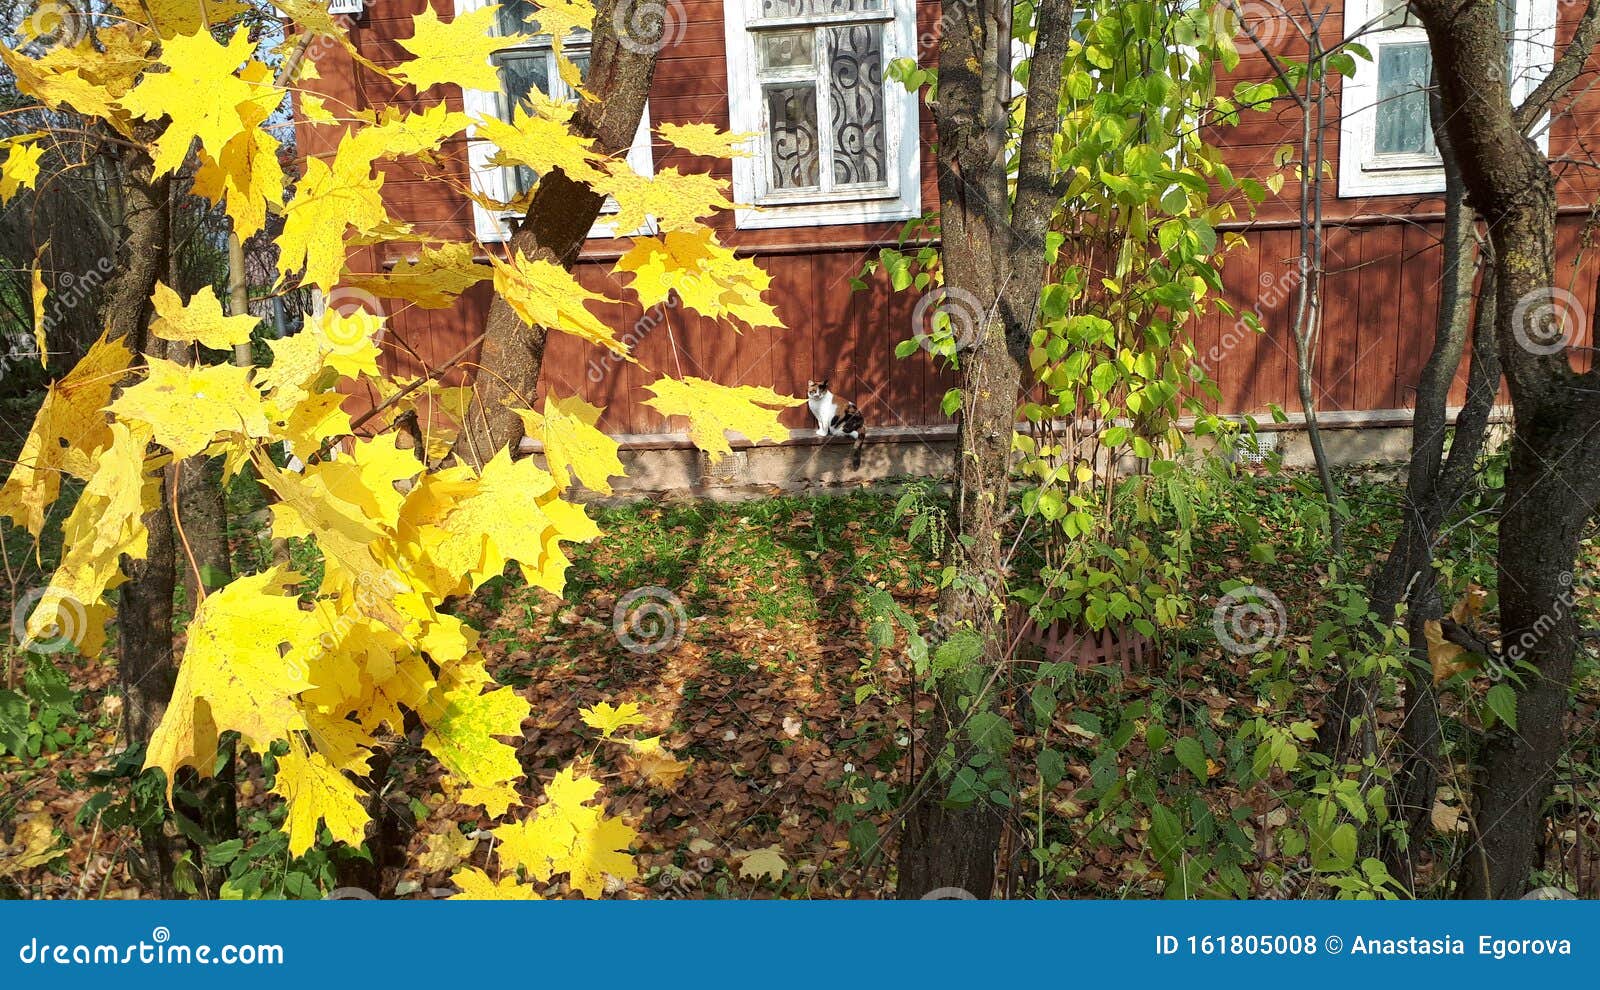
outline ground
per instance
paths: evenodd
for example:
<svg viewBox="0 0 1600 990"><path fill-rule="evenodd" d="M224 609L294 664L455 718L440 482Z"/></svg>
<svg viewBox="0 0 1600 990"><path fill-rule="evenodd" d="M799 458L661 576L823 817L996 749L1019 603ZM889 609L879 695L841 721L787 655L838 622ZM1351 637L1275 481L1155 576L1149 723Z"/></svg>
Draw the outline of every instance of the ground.
<svg viewBox="0 0 1600 990"><path fill-rule="evenodd" d="M609 885L615 897L880 897L892 893L894 809L908 772L913 710L932 703L913 692L901 635L885 648L871 592L880 588L921 622L930 614L939 559L896 510L898 485L846 493L722 504L698 500L602 507L603 540L576 555L566 603L508 577L491 582L461 608L483 634L491 672L533 706L519 749L534 802L544 782L573 760L594 761L610 808L639 830L637 881ZM1169 886L1148 808L1178 808L1193 859L1204 857L1205 886L1193 893L1233 896L1326 896L1304 859L1276 846L1279 829L1297 817L1284 773L1254 782L1239 728L1263 716L1317 720L1330 684L1313 664L1297 672L1294 697L1273 697L1274 665L1302 663L1317 648L1329 602L1312 497L1297 479L1254 474L1221 484L1202 514L1187 627L1165 635L1154 666L1128 675L1089 669L1071 676L1043 739L1066 756L1061 782L1046 789L1034 774L1036 734L1022 733L1013 758L1025 782L1007 843L1008 890L1022 896L1159 897ZM40 726L35 754L0 756L0 842L12 842L0 885L14 896L144 896L148 889L132 871L135 834L118 799L128 780L106 775L118 747L114 670L60 653L50 658L65 676L60 717ZM440 896L461 860L492 868L492 843L476 831L492 822L441 793L432 759L400 745L403 779L391 800L406 848L404 864L378 873L381 896ZM322 897L337 885L325 851L311 868L291 863L279 844L258 761L242 768L241 815L256 851L212 850L207 859L244 877L246 892ZM1596 800L1591 731L1581 733L1545 864L1550 876L1595 888ZM1289 619L1282 652L1241 656L1219 649L1209 626L1210 606L1229 580L1263 585L1283 598ZM635 701L683 772L618 759L579 718L580 708ZM1398 490L1382 475L1352 476L1356 559L1376 560L1393 524ZM265 552L249 490L236 490L234 553L252 567ZM1433 810L1441 844L1457 841L1462 768ZM12 532L7 551L12 584L23 591L43 581ZM1203 766L1163 740L1182 735L1199 739ZM5 683L20 684L29 661L12 651ZM1590 676L1579 709L1592 714L1596 696Z"/></svg>

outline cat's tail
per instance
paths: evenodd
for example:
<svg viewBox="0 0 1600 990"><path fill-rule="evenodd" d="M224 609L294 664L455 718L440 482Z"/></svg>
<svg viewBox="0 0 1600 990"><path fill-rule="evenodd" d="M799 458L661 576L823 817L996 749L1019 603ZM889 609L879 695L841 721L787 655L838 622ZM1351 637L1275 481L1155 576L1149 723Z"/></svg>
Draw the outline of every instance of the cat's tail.
<svg viewBox="0 0 1600 990"><path fill-rule="evenodd" d="M866 430L863 428L857 432L855 443L853 447L851 464L853 469L861 468L863 448L866 434Z"/></svg>

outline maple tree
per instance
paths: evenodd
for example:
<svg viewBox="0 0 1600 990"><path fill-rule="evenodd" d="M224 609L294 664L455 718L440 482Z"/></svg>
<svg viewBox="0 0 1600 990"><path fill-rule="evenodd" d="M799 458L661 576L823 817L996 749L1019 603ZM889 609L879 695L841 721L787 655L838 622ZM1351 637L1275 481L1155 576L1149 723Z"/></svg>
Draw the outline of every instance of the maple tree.
<svg viewBox="0 0 1600 990"><path fill-rule="evenodd" d="M370 818L365 791L381 735L420 721L424 747L446 771L446 788L497 819L522 802L523 769L507 739L519 737L530 706L487 673L476 633L450 607L515 562L528 583L561 595L571 546L602 535L570 490L578 484L604 493L622 469L616 443L596 426L602 411L576 398L515 396L510 409L545 450L544 466L504 449L469 463L448 456L470 395L432 375L401 379L383 368L380 317L325 311L294 335L269 342L271 362L259 370L203 361L201 348L224 349L249 341L255 318L224 309L210 288L187 298L154 279L134 305L106 316L107 332L48 391L21 456L0 490L0 512L39 538L66 476L83 481L83 492L62 526L65 552L48 590L26 622L31 638L58 627L67 608L91 615L76 646L87 656L102 649L112 593L152 551L149 528L173 514L180 555L185 538L163 474L197 455L222 458L226 477L252 473L272 496L271 535L304 540L321 554L315 579L280 565L238 576L197 602L169 704L148 742L145 765L165 773L169 794L183 767L208 776L229 732L250 752L273 755L291 853L309 850L323 827L335 841L361 843ZM309 62L274 71L284 52L228 21L243 6L156 1L124 5L74 43L0 51L25 96L93 119L147 159L135 177L147 193L171 181L222 206L240 237L258 232L277 213L279 288L357 286L423 306L443 306L486 279L527 325L570 334L632 362L628 347L587 306L603 300L561 265L475 243L434 241L387 212L380 164L403 158L431 168L430 177L482 201L446 163L445 142L471 128L499 149L497 160L580 183L618 203L622 230L652 218L661 236L640 238L615 266L645 306L676 292L683 307L734 327L778 327L761 269L720 244L703 219L730 206L722 180L666 168L646 178L571 132L572 107L535 98L509 122L473 117L436 102L373 114L303 92L295 103L307 125L341 134L332 156L308 158L298 178L279 165L284 103L312 73ZM463 870L457 883L467 896L531 897L525 883L567 874L574 889L598 896L605 874L629 877L632 829L596 804L600 784L569 767L548 784L538 810L499 828L501 877ZM496 87L492 52L521 38L490 33L493 6L445 22L429 7L416 17L400 64L382 68L361 56L317 0L271 0L297 32L342 46L367 70L424 92L439 82ZM688 418L690 437L714 459L729 451L729 429L754 441L786 437L776 413L803 400L760 389L662 377L649 386L661 411ZM615 739L637 716L626 707L592 711L605 742L629 746L650 777L670 783L684 768L654 740ZM8 141L0 198L37 178L38 137ZM351 247L377 244L413 247L417 257L380 276L348 269ZM596 16L588 0L558 0L539 10L540 31L559 39ZM707 127L665 127L661 136L699 154L731 154L738 138ZM402 447L394 430L408 414L427 424L422 447ZM353 419L349 395L374 394L377 404ZM558 54L562 75L583 96L576 67ZM531 194L518 203L486 203L496 209L527 209Z"/></svg>

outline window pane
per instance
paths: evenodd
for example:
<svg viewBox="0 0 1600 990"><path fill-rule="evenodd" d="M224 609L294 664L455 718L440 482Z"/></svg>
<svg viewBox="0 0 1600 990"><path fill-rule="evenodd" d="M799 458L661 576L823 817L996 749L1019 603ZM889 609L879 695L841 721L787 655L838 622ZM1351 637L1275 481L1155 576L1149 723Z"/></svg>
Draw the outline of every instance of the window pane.
<svg viewBox="0 0 1600 990"><path fill-rule="evenodd" d="M512 109L520 104L525 110L529 108L525 98L533 91L549 94L550 87L550 60L545 52L527 54L504 54L496 56L504 94L504 117L509 122L513 116ZM513 197L524 194L537 181L537 173L525 166L515 166L510 172Z"/></svg>
<svg viewBox="0 0 1600 990"><path fill-rule="evenodd" d="M808 67L814 65L815 30L807 28L794 31L768 31L757 34L757 45L759 68L763 70Z"/></svg>
<svg viewBox="0 0 1600 990"><path fill-rule="evenodd" d="M536 33L538 24L531 18L536 9L530 0L502 0L496 17L498 34L505 35L520 33Z"/></svg>
<svg viewBox="0 0 1600 990"><path fill-rule="evenodd" d="M567 57L579 70L580 78L586 81L590 63L590 51L586 48L575 52L569 47L564 47ZM568 96L576 96L576 94L569 93Z"/></svg>
<svg viewBox="0 0 1600 990"><path fill-rule="evenodd" d="M828 83L833 134L833 176L836 184L883 183L886 176L886 160L884 122L885 96L882 75L882 29L880 24L827 28L830 59Z"/></svg>
<svg viewBox="0 0 1600 990"><path fill-rule="evenodd" d="M1377 154L1436 154L1429 117L1427 87L1432 63L1427 43L1385 44L1378 51L1379 70L1377 119L1375 150Z"/></svg>
<svg viewBox="0 0 1600 990"><path fill-rule="evenodd" d="M503 54L496 57L508 108L520 104L525 106L529 93L535 90L546 95L550 93L550 59L544 51L527 54Z"/></svg>
<svg viewBox="0 0 1600 990"><path fill-rule="evenodd" d="M766 87L764 91L769 117L769 140L772 162L772 189L777 190L814 189L819 187L819 159L816 87L809 84L791 84Z"/></svg>
<svg viewBox="0 0 1600 990"><path fill-rule="evenodd" d="M865 12L883 10L883 0L762 0L761 9L761 18L791 17L821 14Z"/></svg>

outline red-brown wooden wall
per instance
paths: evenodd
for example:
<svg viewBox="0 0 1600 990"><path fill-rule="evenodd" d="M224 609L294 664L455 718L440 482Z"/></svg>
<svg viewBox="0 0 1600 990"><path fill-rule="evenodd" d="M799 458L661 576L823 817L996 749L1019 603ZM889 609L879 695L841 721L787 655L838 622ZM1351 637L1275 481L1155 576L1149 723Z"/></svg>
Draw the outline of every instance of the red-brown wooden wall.
<svg viewBox="0 0 1600 990"><path fill-rule="evenodd" d="M901 224L739 231L725 215L715 222L725 242L753 255L775 278L769 296L788 329L737 334L675 308L634 347L643 368L606 361L602 352L566 335L552 334L542 387L563 394L578 393L607 408L603 424L614 433L647 434L669 431L673 425L641 402L643 385L662 373L693 375L802 395L807 378L829 377L838 393L855 399L879 428L947 423L937 406L952 380L921 355L897 361L893 347L910 334L915 292L891 292L881 276L864 292L851 292L850 281L881 246L896 241ZM1430 344L1439 270L1439 200L1424 196L1338 199L1330 179L1323 210L1329 226L1325 329L1316 368L1320 410L1367 411L1406 408ZM1259 336L1237 330L1236 319L1212 312L1194 327L1194 343L1223 393L1219 412L1259 412L1274 404L1298 411L1290 322L1299 196L1291 180L1246 223L1247 243L1227 256L1223 277L1234 306L1258 311L1268 332ZM705 121L729 127L722 0L677 0L675 41L660 55L649 107L652 123ZM410 374L448 359L478 332L489 298L485 283L453 309L430 311L388 304L392 335L385 344L396 371ZM425 180L413 167L388 166L384 189L392 213L435 238L468 239L472 233L471 204L443 182ZM1558 284L1575 293L1585 313L1594 313L1597 264L1593 251L1579 251L1586 210L1600 192L1597 170L1572 165L1558 170L1562 205ZM1210 133L1237 175L1268 176L1274 151L1299 133L1299 114L1291 107ZM339 102L358 108L419 105L418 95L357 68L334 47L315 51L321 80L310 84ZM410 35L410 21L430 0L382 0L353 27L350 35L366 56L387 65L403 54L393 40ZM1600 91L1591 92L1592 72L1573 87L1579 98L1552 126L1551 151L1554 157L1579 154L1600 120ZM587 246L577 271L583 284L617 298L630 298L609 272L626 241L596 240ZM654 166L732 172L727 162L698 159L657 140ZM924 207L936 205L931 122L922 108ZM919 4L920 58L935 58L937 3ZM1220 87L1271 76L1266 59L1249 53ZM596 314L625 332L644 316L637 306L618 305ZM306 154L330 154L335 136L301 127L301 147ZM372 272L394 260L362 248L351 264ZM1328 158L1338 163L1338 107L1328 107ZM462 105L455 87L437 87L419 100ZM1257 34L1278 39L1287 58L1299 55L1288 31L1268 29ZM1563 3L1559 40L1569 37L1579 9ZM1335 15L1324 25L1328 43L1340 36L1342 21ZM808 424L804 408L785 413L791 427ZM458 138L445 153L464 163L465 141ZM431 0L446 15L452 0ZM467 181L463 163L454 177Z"/></svg>

